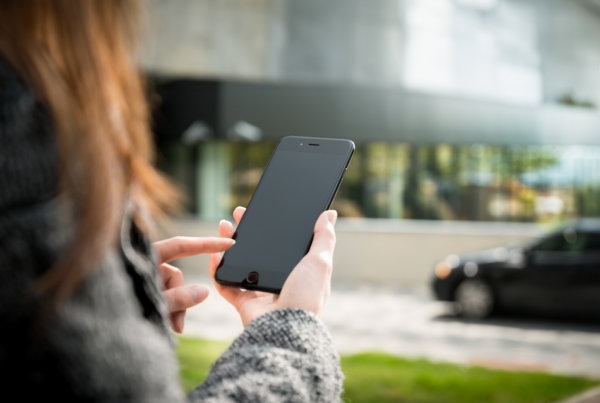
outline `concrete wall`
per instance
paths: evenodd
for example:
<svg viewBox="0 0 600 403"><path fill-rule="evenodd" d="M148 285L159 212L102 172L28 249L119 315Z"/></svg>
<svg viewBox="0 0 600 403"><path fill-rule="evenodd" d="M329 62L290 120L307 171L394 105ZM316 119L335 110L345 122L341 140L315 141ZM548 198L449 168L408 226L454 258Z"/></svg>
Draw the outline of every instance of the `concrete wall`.
<svg viewBox="0 0 600 403"><path fill-rule="evenodd" d="M149 25L145 32L146 38L143 62L147 69L157 74L172 76L231 77L247 79L263 79L268 68L267 61L272 50L270 44L271 26L281 20L279 6L280 1L273 0L146 0L149 10Z"/></svg>
<svg viewBox="0 0 600 403"><path fill-rule="evenodd" d="M423 288L428 286L435 265L449 254L458 254L494 248L512 242L526 241L538 237L547 229L535 224L433 221L415 220L345 219L340 219L336 225L337 245L334 260L334 269L333 282L339 284L364 285L380 285L404 288ZM192 219L179 219L170 224L166 231L166 236L182 235L187 236L218 236L218 223L200 221ZM186 272L208 275L208 255L182 259L174 263Z"/></svg>
<svg viewBox="0 0 600 403"><path fill-rule="evenodd" d="M187 76L302 83L331 83L388 86L479 99L521 104L552 103L570 93L578 99L600 103L600 5L592 0L342 0L147 0L151 17L147 35L146 68L156 74L167 76Z"/></svg>
<svg viewBox="0 0 600 403"><path fill-rule="evenodd" d="M540 0L538 4L539 36L539 46L544 58L542 65L542 69L544 84L544 101L549 102L555 102L560 98L570 94L580 101L589 101L600 107L600 3L594 0L579 0L575 1L553 0Z"/></svg>

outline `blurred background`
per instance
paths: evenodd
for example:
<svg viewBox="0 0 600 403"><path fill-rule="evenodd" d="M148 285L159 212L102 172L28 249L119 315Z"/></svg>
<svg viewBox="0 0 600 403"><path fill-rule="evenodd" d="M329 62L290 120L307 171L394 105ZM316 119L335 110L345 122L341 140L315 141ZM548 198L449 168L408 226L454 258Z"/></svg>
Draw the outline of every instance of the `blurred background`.
<svg viewBox="0 0 600 403"><path fill-rule="evenodd" d="M552 320L552 311L525 317L497 314L486 320L462 318L456 304L434 301L443 297L432 292L432 282L445 279L445 270L464 269L461 279L478 277L464 266L475 251L496 250L496 263L517 246L523 261L536 263L536 252L568 252L560 247L526 247L539 244L547 234L555 234L569 244L572 231L600 232L600 182L600 0L147 0L150 17L142 63L154 87L153 106L160 168L174 178L186 195L187 213L175 218L171 233L194 236L217 235L217 221L230 218L234 207L247 205L278 140L289 135L352 139L358 147L332 207L339 212L333 296L326 318L341 351L383 350L397 354L509 368L530 368L600 377L600 315L573 322L574 312ZM587 269L584 290L587 299L578 306L600 306L600 240L587 241L569 252L588 253L584 263L564 258L556 281L567 289L579 263ZM241 329L213 294L210 304L196 310L186 331L201 337L229 339ZM208 281L206 257L178 261L188 278ZM529 270L528 264L513 265L502 270ZM473 258L481 274L485 280L485 263ZM495 299L501 292L492 284Z"/></svg>

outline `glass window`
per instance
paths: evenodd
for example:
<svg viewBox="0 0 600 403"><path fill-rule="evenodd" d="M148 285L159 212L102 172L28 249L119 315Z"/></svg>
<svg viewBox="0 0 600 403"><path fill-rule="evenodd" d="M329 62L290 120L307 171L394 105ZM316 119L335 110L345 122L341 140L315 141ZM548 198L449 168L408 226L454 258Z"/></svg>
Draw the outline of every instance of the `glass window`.
<svg viewBox="0 0 600 403"><path fill-rule="evenodd" d="M535 251L544 252L554 252L564 250L565 246L568 244L563 234L554 234L544 239L538 246L534 248Z"/></svg>
<svg viewBox="0 0 600 403"><path fill-rule="evenodd" d="M576 217L600 217L600 147L516 146L388 143L375 142L359 144L332 207L343 217L394 218L438 220L539 222L548 223ZM201 145L193 147L161 144L161 168L173 176L183 189L187 190L190 212L202 213L202 205L224 206L227 211L238 205L247 205L277 142L224 142L218 146ZM211 171L229 173L230 181L215 189L207 179ZM581 239L569 244L560 233L555 248L574 251L585 249ZM218 183L227 182L224 174L218 177ZM208 152L213 148L221 150L219 155ZM543 250L549 250L551 243L544 243ZM596 234L591 245L598 245Z"/></svg>
<svg viewBox="0 0 600 403"><path fill-rule="evenodd" d="M596 250L600 252L600 233L579 232L572 229L568 229L562 233L552 235L542 241L534 250L542 252L580 252Z"/></svg>
<svg viewBox="0 0 600 403"><path fill-rule="evenodd" d="M562 251L569 252L582 252L586 250L586 246L588 241L589 234L584 232L579 232L572 229L567 229L563 234L564 239L566 240L566 244L563 247Z"/></svg>
<svg viewBox="0 0 600 403"><path fill-rule="evenodd" d="M586 248L584 248L588 251L600 251L600 233L588 233L587 236Z"/></svg>

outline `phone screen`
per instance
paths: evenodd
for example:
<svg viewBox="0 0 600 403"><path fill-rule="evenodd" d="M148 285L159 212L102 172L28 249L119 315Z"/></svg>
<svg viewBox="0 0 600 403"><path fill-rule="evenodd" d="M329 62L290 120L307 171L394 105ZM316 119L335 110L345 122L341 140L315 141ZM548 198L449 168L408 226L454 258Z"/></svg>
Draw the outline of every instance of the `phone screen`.
<svg viewBox="0 0 600 403"><path fill-rule="evenodd" d="M315 224L320 214L327 209L338 186L353 150L353 143L346 141L289 137L282 140L272 156L236 233L236 244L226 252L217 274L217 280L241 282L252 272L258 273L257 286L262 289L279 290L292 270L307 252L312 238Z"/></svg>

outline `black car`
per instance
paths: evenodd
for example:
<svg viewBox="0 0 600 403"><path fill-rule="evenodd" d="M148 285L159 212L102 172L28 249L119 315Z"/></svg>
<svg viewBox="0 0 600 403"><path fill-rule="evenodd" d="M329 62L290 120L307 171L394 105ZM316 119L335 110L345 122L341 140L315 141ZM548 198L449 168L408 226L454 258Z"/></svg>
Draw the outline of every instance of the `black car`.
<svg viewBox="0 0 600 403"><path fill-rule="evenodd" d="M459 256L451 255L437 265L432 286L438 300L457 302L463 316L471 318L483 318L495 311L507 311L536 314L547 314L563 317L600 319L600 220L580 220L565 229L528 244L512 245L478 253Z"/></svg>

